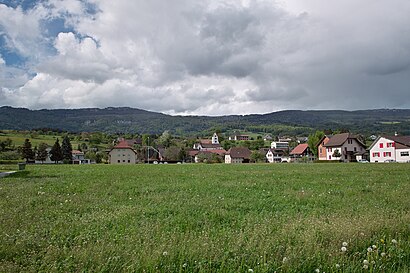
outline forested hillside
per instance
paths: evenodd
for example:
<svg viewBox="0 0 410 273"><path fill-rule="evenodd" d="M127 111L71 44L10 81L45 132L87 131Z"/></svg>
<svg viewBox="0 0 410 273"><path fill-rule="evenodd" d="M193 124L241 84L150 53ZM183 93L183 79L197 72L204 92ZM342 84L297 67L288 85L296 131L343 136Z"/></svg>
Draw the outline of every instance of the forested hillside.
<svg viewBox="0 0 410 273"><path fill-rule="evenodd" d="M276 112L260 115L238 115L214 117L202 116L174 116L126 107L118 108L111 107L103 109L92 108L80 109L32 110L21 108L5 107L0 107L0 129L25 130L44 128L49 128L75 132L93 132L98 131L110 133L149 133L156 134L168 130L175 134L193 135L215 130L224 132L236 130L243 131L301 135L310 133L314 131L327 129L336 130L345 129L364 134L376 134L385 133L390 134L396 131L402 134L410 134L410 109L394 110L389 109L375 110L347 111L326 110L320 111L305 111L293 110Z"/></svg>

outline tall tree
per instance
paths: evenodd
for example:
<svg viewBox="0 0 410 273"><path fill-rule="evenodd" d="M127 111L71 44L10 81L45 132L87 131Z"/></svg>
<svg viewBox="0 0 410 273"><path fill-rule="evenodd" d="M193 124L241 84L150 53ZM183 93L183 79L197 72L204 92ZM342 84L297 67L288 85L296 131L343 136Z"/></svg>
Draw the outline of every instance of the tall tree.
<svg viewBox="0 0 410 273"><path fill-rule="evenodd" d="M47 150L48 146L46 143L40 143L37 150L36 156L36 160L43 162L46 161L48 154Z"/></svg>
<svg viewBox="0 0 410 273"><path fill-rule="evenodd" d="M27 160L25 161L28 162L30 160L34 160L35 155L32 148L32 145L29 139L25 139L25 141L21 149L22 157Z"/></svg>
<svg viewBox="0 0 410 273"><path fill-rule="evenodd" d="M308 145L311 152L317 157L318 157L318 149L317 145L318 143L324 135L325 135L323 131L316 131L315 134L311 135L309 135L308 140Z"/></svg>
<svg viewBox="0 0 410 273"><path fill-rule="evenodd" d="M55 142L50 151L50 159L56 163L63 160L63 156L61 147L59 143L59 139L57 138L56 142Z"/></svg>
<svg viewBox="0 0 410 273"><path fill-rule="evenodd" d="M63 160L68 162L72 160L72 146L69 138L67 134L63 139L61 147L62 154L63 156Z"/></svg>
<svg viewBox="0 0 410 273"><path fill-rule="evenodd" d="M163 132L161 136L160 136L158 140L160 144L164 146L166 148L170 147L171 143L172 137L168 130L167 130Z"/></svg>

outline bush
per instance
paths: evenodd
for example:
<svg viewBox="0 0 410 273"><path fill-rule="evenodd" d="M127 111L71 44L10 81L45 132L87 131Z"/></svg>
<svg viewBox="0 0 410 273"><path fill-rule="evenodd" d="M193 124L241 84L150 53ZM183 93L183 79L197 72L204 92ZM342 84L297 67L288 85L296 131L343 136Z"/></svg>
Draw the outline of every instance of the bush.
<svg viewBox="0 0 410 273"><path fill-rule="evenodd" d="M6 152L1 152L0 155L0 160L19 160L21 159L21 155L16 151L4 151Z"/></svg>
<svg viewBox="0 0 410 273"><path fill-rule="evenodd" d="M23 161L21 160L0 160L0 165L8 165L17 164Z"/></svg>

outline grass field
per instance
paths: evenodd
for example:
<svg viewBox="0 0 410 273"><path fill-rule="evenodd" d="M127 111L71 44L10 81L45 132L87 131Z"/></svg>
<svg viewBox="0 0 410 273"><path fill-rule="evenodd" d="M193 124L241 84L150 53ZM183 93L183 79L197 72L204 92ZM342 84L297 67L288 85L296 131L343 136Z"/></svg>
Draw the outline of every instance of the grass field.
<svg viewBox="0 0 410 273"><path fill-rule="evenodd" d="M37 146L41 143L45 143L52 147L58 137L60 144L60 146L63 139L63 136L46 135L36 134L34 138L29 134L25 134L17 132L13 132L3 131L4 132L0 134L0 141L3 141L7 139L11 139L12 140L14 145L17 146L22 146L24 143L25 139L29 139L33 147ZM79 143L75 141L71 141L71 145L72 144L75 149Z"/></svg>
<svg viewBox="0 0 410 273"><path fill-rule="evenodd" d="M0 179L0 272L76 272L80 271L105 272L410 272L410 166L406 164L330 164L188 165L144 165L122 166L108 165L76 166L68 165L28 166L25 171ZM343 242L347 242L346 251L342 251Z"/></svg>

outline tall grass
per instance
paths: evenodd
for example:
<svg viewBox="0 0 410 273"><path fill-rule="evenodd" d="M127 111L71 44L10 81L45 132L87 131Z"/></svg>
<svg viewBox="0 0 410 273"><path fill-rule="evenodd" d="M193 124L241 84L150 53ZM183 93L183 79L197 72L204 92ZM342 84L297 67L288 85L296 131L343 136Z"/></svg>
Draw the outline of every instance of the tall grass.
<svg viewBox="0 0 410 273"><path fill-rule="evenodd" d="M149 165L118 166L108 165L80 166L66 165L28 166L27 170L0 180L0 272L32 271L165 272L317 272L408 272L410 268L410 168L405 164L318 164L222 165ZM347 243L345 252L341 250L343 242ZM364 268L365 259L370 263Z"/></svg>

